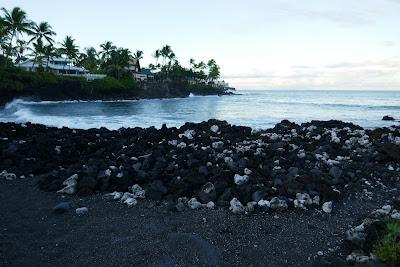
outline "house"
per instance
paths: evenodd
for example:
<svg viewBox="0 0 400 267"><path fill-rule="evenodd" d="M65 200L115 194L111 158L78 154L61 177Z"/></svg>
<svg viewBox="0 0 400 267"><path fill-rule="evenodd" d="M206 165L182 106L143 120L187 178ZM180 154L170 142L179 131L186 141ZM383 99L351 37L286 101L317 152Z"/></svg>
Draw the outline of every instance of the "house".
<svg viewBox="0 0 400 267"><path fill-rule="evenodd" d="M72 60L61 57L53 57L48 60L44 58L40 64L32 60L28 60L21 63L16 64L15 66L24 69L28 71L32 71L36 72L40 69L47 69L54 73L59 75L72 76L80 76L84 77L88 80L102 79L107 75L97 74L90 74L89 71L82 67L76 66L74 65Z"/></svg>
<svg viewBox="0 0 400 267"><path fill-rule="evenodd" d="M138 59L132 59L130 62L129 67L127 68L131 73L134 79L138 81L143 81L148 79L152 79L154 78L154 74L152 73L150 69L142 68L140 67L140 63Z"/></svg>
<svg viewBox="0 0 400 267"><path fill-rule="evenodd" d="M141 72L137 72L133 73L133 76L135 80L139 81L143 81L149 79L154 79L154 75L151 71L150 69L143 68L139 71Z"/></svg>

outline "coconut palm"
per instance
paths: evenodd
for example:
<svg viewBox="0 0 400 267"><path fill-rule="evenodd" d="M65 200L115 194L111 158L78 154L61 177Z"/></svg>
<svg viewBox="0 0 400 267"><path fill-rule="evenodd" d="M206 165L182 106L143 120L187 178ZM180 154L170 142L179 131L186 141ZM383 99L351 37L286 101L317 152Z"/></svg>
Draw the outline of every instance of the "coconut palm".
<svg viewBox="0 0 400 267"><path fill-rule="evenodd" d="M144 51L138 50L133 54L133 58L139 60L143 58L143 52Z"/></svg>
<svg viewBox="0 0 400 267"><path fill-rule="evenodd" d="M33 57L33 61L32 70L35 66L35 64L38 64L40 69L41 68L43 67L43 61L45 57L45 47L42 40L37 40L37 42L32 44L32 48L30 48L31 52L32 52L29 56Z"/></svg>
<svg viewBox="0 0 400 267"><path fill-rule="evenodd" d="M28 43L30 43L36 40L40 40L45 39L49 44L53 44L54 42L53 38L51 37L57 34L53 31L51 26L46 22L41 22L39 25L35 23L32 24L32 34L34 36L30 39Z"/></svg>
<svg viewBox="0 0 400 267"><path fill-rule="evenodd" d="M100 54L103 65L110 57L112 52L116 50L117 48L113 44L111 41L106 41L106 42L100 45L101 50L102 49L99 53Z"/></svg>
<svg viewBox="0 0 400 267"><path fill-rule="evenodd" d="M8 33L6 28L4 24L4 20L0 15L0 50L2 51L2 55L4 56L7 50L8 46L7 46L9 39Z"/></svg>
<svg viewBox="0 0 400 267"><path fill-rule="evenodd" d="M6 31L9 35L9 42L8 46L7 57L11 56L12 49L12 45L14 38L18 39L21 34L31 34L32 22L27 19L27 15L23 10L18 7L16 7L9 11L3 7L2 9L4 16L2 24L5 26Z"/></svg>
<svg viewBox="0 0 400 267"><path fill-rule="evenodd" d="M49 44L45 46L44 45L43 51L44 57L46 60L46 70L48 70L49 63L51 58L56 57L59 55L56 48L55 48L53 44Z"/></svg>
<svg viewBox="0 0 400 267"><path fill-rule="evenodd" d="M94 47L90 47L85 49L85 52L80 54L78 65L79 65L93 72L94 70L95 72L98 68L99 61L98 58L98 54L95 48Z"/></svg>
<svg viewBox="0 0 400 267"><path fill-rule="evenodd" d="M208 75L208 79L212 81L214 81L218 79L220 75L220 67L219 67L214 59L210 59L207 64L207 66L209 70Z"/></svg>
<svg viewBox="0 0 400 267"><path fill-rule="evenodd" d="M77 58L79 53L79 48L76 44L74 39L70 36L66 36L66 37L61 44L61 47L59 48L59 52L61 55L65 55L68 59L75 61L76 61Z"/></svg>
<svg viewBox="0 0 400 267"><path fill-rule="evenodd" d="M126 49L120 48L111 52L109 60L108 59L106 68L111 75L120 80L122 73L126 72L128 67L129 67L130 62L133 58L132 54L129 49Z"/></svg>
<svg viewBox="0 0 400 267"><path fill-rule="evenodd" d="M15 62L18 63L19 63L26 60L27 59L24 54L25 52L28 48L28 44L26 41L19 39L21 40L17 40L16 45L13 49L13 51L15 58Z"/></svg>
<svg viewBox="0 0 400 267"><path fill-rule="evenodd" d="M163 59L162 67L163 66L165 66L166 62L166 58L167 60L170 56L172 52L173 54L171 47L169 45L165 45L160 51L160 55Z"/></svg>

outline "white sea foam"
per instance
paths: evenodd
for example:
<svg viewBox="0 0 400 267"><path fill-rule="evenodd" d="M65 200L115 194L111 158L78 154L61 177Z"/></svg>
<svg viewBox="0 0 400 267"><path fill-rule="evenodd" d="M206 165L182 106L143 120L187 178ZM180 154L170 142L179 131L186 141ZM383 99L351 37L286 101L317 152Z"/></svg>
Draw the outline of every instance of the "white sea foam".
<svg viewBox="0 0 400 267"><path fill-rule="evenodd" d="M38 102L18 99L6 104L4 108L0 110L0 121L6 121L22 123L30 122L59 127L84 128L82 129L105 127L111 129L117 129L123 127L161 127L164 123L168 126L180 126L187 122L199 122L214 118L227 121L232 124L249 126L258 129L269 128L284 119L300 123L315 120L327 120L334 119L352 122L367 128L389 126L399 122L389 122L381 120L384 115L391 115L395 117L399 110L400 104L400 92L359 92L331 91L327 92L319 91L245 91L243 95L225 96L198 96L192 95L187 98L105 101L44 101Z"/></svg>

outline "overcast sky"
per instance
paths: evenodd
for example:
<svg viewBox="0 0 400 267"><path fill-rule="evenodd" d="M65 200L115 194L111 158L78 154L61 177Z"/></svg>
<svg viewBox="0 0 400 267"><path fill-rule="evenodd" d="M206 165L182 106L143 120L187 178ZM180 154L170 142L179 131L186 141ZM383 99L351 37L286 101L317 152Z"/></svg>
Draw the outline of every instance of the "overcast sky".
<svg viewBox="0 0 400 267"><path fill-rule="evenodd" d="M43 0L2 0L0 5L9 9L17 5L25 10L31 19L37 22L48 21L57 33L58 42L67 35L72 35L81 48L92 46L97 47L106 40L112 40L116 45L144 51L144 66L154 61L152 55L156 49L166 44L171 45L181 63L186 64L191 57L203 61L213 58L220 64L223 78L235 87L245 89L393 89L400 90L400 0L218 0L207 0L195 1L173 0L134 1L122 0L71 0L65 1Z"/></svg>

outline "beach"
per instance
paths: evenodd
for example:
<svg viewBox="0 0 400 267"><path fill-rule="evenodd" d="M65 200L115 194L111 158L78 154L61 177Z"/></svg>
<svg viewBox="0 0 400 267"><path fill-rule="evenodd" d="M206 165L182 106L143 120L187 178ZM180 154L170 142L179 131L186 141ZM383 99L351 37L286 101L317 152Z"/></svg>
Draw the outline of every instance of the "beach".
<svg viewBox="0 0 400 267"><path fill-rule="evenodd" d="M351 252L343 243L345 232L352 226L358 225L370 212L394 201L398 196L400 135L398 126L368 130L352 124L339 121L315 121L299 125L286 120L267 130L255 131L248 127L230 125L223 121L212 120L198 124L187 123L180 128L136 128L111 131L104 128L87 130L49 127L45 125L1 123L1 177L3 221L2 252L5 265L22 266L33 260L42 266L51 265L121 265L128 260L134 265L157 266L244 266L275 266L282 265L297 266L344 263L347 254ZM75 210L82 207L88 208L83 215L77 215ZM331 210L326 210L325 204L331 202Z"/></svg>

